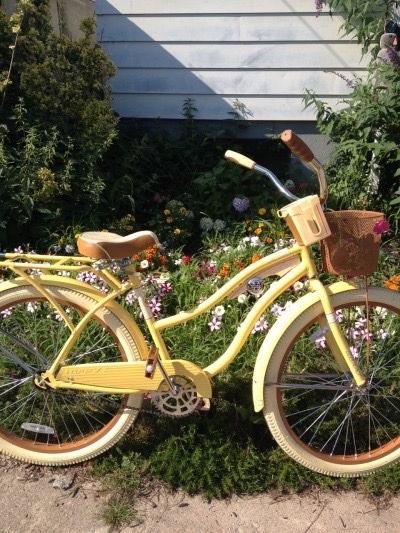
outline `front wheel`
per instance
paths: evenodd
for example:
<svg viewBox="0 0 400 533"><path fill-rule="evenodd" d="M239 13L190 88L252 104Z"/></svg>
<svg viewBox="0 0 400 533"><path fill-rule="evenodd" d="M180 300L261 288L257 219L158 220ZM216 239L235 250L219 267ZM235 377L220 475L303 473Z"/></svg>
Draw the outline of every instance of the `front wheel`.
<svg viewBox="0 0 400 533"><path fill-rule="evenodd" d="M349 374L340 370L329 348L326 336L328 330L326 320L320 302L315 303L290 323L277 345L271 358L266 372L264 392L264 416L275 439L285 452L301 464L317 472L335 476L352 477L369 474L386 465L400 460L400 294L386 289L369 289L367 298L364 290L353 290L333 295L332 301L338 321L348 341L352 355L367 378L367 387L357 390Z"/></svg>
<svg viewBox="0 0 400 533"><path fill-rule="evenodd" d="M110 448L128 429L136 418L141 407L142 394L135 394L121 396L69 390L42 389L35 384L35 375L49 368L70 334L70 330L61 317L43 297L32 287L23 285L0 291L0 451L20 460L38 464L61 465L77 463L91 458ZM118 316L110 310L102 308L96 314L81 335L64 364L131 361L139 358L137 343ZM46 289L68 315L73 325L77 324L81 317L97 303L95 299L72 288L47 285Z"/></svg>

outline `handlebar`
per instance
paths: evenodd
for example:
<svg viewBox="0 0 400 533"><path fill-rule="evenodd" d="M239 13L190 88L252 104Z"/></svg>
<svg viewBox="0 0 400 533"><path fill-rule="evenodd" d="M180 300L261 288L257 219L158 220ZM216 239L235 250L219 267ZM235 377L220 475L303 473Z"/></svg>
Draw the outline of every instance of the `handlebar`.
<svg viewBox="0 0 400 533"><path fill-rule="evenodd" d="M324 169L317 159L315 158L313 153L306 143L301 139L291 130L285 130L280 137L283 142L287 145L291 152L305 162L310 169L317 175L320 189L319 196L321 204L325 202L327 198L327 187ZM225 158L232 161L236 164L248 169L253 170L268 177L283 196L292 201L300 199L293 194L285 187L274 173L268 169L258 164L249 158L239 153L229 150L225 154Z"/></svg>

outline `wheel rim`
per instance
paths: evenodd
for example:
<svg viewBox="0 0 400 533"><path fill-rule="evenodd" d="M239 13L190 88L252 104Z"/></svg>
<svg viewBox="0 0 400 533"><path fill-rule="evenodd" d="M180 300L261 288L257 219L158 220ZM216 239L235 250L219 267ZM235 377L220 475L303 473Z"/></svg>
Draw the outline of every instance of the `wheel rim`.
<svg viewBox="0 0 400 533"><path fill-rule="evenodd" d="M365 391L353 390L350 376L340 371L327 346L325 334L326 325L313 321L298 334L285 354L278 375L276 395L281 417L287 432L307 453L328 462L342 464L360 464L388 455L400 446L400 323L398 309L369 301L368 312L363 302L336 308L336 315L347 338L354 357L367 377L369 384Z"/></svg>
<svg viewBox="0 0 400 533"><path fill-rule="evenodd" d="M41 298L32 297L18 300L18 303L10 307L0 309L0 437L20 448L43 453L53 453L72 452L88 446L102 438L119 421L125 410L129 396L112 396L78 391L54 390L42 390L34 385L34 372L40 372L48 367L70 334L69 329L49 304ZM121 353L119 349L118 341L102 320L92 320L64 364L121 361ZM68 314L74 325L83 314L81 308L75 304L59 302ZM21 360L25 366L21 367Z"/></svg>

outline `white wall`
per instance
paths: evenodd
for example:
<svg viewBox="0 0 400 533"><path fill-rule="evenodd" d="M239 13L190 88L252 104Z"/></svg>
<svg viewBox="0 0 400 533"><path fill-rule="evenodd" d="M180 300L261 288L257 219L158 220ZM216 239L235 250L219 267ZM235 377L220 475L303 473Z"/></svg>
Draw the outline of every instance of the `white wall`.
<svg viewBox="0 0 400 533"><path fill-rule="evenodd" d="M351 72L362 76L368 63L368 58L361 59L361 46L340 35L341 19L338 15L331 17L327 11L316 17L313 0L96 0L97 38L118 68L118 73L112 81L114 107L121 116L144 118L158 117L168 119L181 118L182 103L188 95L195 99L199 119L228 119L236 98L245 105L254 121L312 121L316 118L313 109L304 110L303 97L305 89L312 89L333 106L350 91L345 81L333 73L334 71L351 78Z"/></svg>

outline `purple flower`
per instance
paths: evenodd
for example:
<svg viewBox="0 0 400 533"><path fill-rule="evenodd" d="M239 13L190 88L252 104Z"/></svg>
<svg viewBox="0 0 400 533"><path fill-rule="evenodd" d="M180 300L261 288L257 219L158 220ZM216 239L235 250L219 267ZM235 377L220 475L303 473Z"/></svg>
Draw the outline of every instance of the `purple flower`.
<svg viewBox="0 0 400 533"><path fill-rule="evenodd" d="M126 295L125 300L128 306L129 305L133 305L137 300L137 298L134 292L135 291L131 291Z"/></svg>
<svg viewBox="0 0 400 533"><path fill-rule="evenodd" d="M0 310L0 314L1 318L5 318L6 317L11 316L12 312L12 306L11 308L7 308L1 311Z"/></svg>
<svg viewBox="0 0 400 533"><path fill-rule="evenodd" d="M244 197L235 197L232 202L232 205L235 210L240 213L244 212L249 208L250 202L248 198L243 196Z"/></svg>
<svg viewBox="0 0 400 533"><path fill-rule="evenodd" d="M162 283L161 283L159 287L160 295L162 296L166 296L166 295L171 293L173 289L171 282L167 281L166 281Z"/></svg>
<svg viewBox="0 0 400 533"><path fill-rule="evenodd" d="M82 272L77 275L77 279L86 283L92 284L92 285L98 282L98 278L96 274L92 272L88 271L84 271L86 272Z"/></svg>
<svg viewBox="0 0 400 533"><path fill-rule="evenodd" d="M386 233L390 230L390 226L389 222L385 219L382 219L375 223L374 227L373 228L373 232L378 235L380 235Z"/></svg>
<svg viewBox="0 0 400 533"><path fill-rule="evenodd" d="M264 316L262 315L258 320L255 325L252 331L252 334L259 332L267 331L268 329L268 324Z"/></svg>
<svg viewBox="0 0 400 533"><path fill-rule="evenodd" d="M386 49L387 57L391 63L395 66L399 68L400 66L400 59L395 49L390 47L389 47Z"/></svg>
<svg viewBox="0 0 400 533"><path fill-rule="evenodd" d="M155 317L157 317L160 315L161 311L161 302L159 298L158 297L154 297L149 301L149 305L150 309Z"/></svg>
<svg viewBox="0 0 400 533"><path fill-rule="evenodd" d="M359 357L359 351L356 347L352 346L350 346L350 352L353 358L356 359Z"/></svg>
<svg viewBox="0 0 400 533"><path fill-rule="evenodd" d="M68 254L72 254L73 252L74 254L75 248L73 245L69 244L68 243L65 247L65 252Z"/></svg>
<svg viewBox="0 0 400 533"><path fill-rule="evenodd" d="M220 317L216 316L213 316L211 320L208 324L210 331L217 331L220 329L221 325L221 321Z"/></svg>
<svg viewBox="0 0 400 533"><path fill-rule="evenodd" d="M315 344L317 348L322 349L326 348L326 340L325 336L323 336L315 340Z"/></svg>
<svg viewBox="0 0 400 533"><path fill-rule="evenodd" d="M314 0L315 7L316 11L316 16L318 17L320 14L323 8L323 0Z"/></svg>

